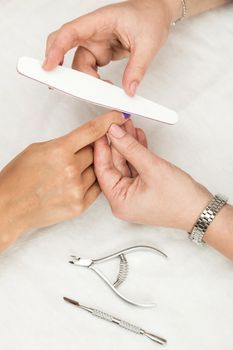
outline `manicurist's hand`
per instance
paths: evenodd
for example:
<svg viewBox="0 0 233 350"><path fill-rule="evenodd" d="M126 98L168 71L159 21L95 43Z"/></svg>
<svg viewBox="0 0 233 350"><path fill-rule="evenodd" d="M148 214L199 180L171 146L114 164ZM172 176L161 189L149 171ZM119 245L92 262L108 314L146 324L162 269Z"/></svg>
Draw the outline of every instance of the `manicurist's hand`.
<svg viewBox="0 0 233 350"><path fill-rule="evenodd" d="M200 214L212 198L212 196L208 190L197 182L186 173L172 164L161 158L147 149L147 141L143 130L134 128L131 120L122 126L112 125L108 133L108 139L104 137L98 140L95 144L94 158L95 170L99 184L109 202L113 212L120 219L135 223L177 228L185 231L190 232ZM205 242L211 245L229 258L233 260L233 207L227 204L220 212L208 229L205 235Z"/></svg>
<svg viewBox="0 0 233 350"><path fill-rule="evenodd" d="M69 134L57 139L47 142L32 144L18 156L0 172L0 250L4 249L14 241L20 235L24 232L31 229L48 226L78 216L94 202L100 192L99 186L97 182L93 167L93 147L90 145L105 134L112 123L123 124L125 120L121 114L116 112L111 112L87 123Z"/></svg>
<svg viewBox="0 0 233 350"><path fill-rule="evenodd" d="M170 0L131 0L107 6L72 21L64 25L48 37L46 53L46 59L44 63L44 69L49 70L54 68L63 61L65 55L71 48L78 47L73 62L73 68L98 77L98 68L106 65L111 61L129 57L128 63L123 76L123 85L127 93L131 96L135 94L138 85L141 81L151 61L162 45L167 37L175 6L170 4ZM176 6L179 17L181 11L180 4L178 1Z"/></svg>
<svg viewBox="0 0 233 350"><path fill-rule="evenodd" d="M110 146L106 137L99 139L95 144L95 171L101 188L108 200L115 215L120 218L127 221L142 224L146 224L190 230L202 208L206 205L211 197L211 194L202 186L196 182L185 172L161 158L147 149L147 144L146 137L142 129L134 129L131 119L122 128L116 125L112 125L108 133L111 144Z"/></svg>
<svg viewBox="0 0 233 350"><path fill-rule="evenodd" d="M63 25L60 29L50 34L47 41L46 56L43 67L47 70L51 70L63 62L65 54L72 48L77 48L73 62L73 68L94 76L99 77L98 72L98 68L106 65L114 60L119 60L128 57L128 63L124 72L123 79L123 86L127 94L131 96L135 94L136 90L153 58L165 42L171 27L171 23L182 17L182 0L129 0L106 6ZM193 16L205 11L231 2L231 0L189 0L186 11L186 17Z"/></svg>

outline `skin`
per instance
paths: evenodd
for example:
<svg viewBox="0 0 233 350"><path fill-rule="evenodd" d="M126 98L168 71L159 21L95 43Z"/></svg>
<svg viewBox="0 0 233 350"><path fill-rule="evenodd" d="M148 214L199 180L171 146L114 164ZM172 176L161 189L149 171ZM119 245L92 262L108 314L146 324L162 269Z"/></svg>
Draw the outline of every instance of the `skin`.
<svg viewBox="0 0 233 350"><path fill-rule="evenodd" d="M7 165L0 173L0 209L1 213L0 228L0 251L4 250L17 239L20 235L29 230L47 226L79 216L95 201L99 194L100 190L93 167L93 147L91 144L106 133L112 123L123 124L125 120L123 116L117 112L111 112L97 118L84 125L65 136L51 141L32 144Z"/></svg>
<svg viewBox="0 0 233 350"><path fill-rule="evenodd" d="M5 249L24 232L30 229L50 225L80 215L96 198L100 190L93 171L91 143L105 134L112 123L123 124L123 119L119 114L113 113L89 124L62 138L45 143L32 145L8 165L0 174L0 209L2 214L0 225L0 250ZM73 63L74 68L98 77L98 69L114 60L129 58L123 77L123 85L127 93L133 96L151 61L166 40L172 22L181 16L181 0L131 0L101 8L64 25L48 37L44 69L50 70L63 63L65 54L72 48L77 47ZM160 172L154 172L156 182L160 180L165 191L166 180L174 184L174 189L169 186L168 194L163 190L160 194L153 189L153 195L157 195L158 207L157 219L153 221L153 210L147 206L147 213L140 212L137 220L128 210L126 220L143 223L160 224L187 229L210 199L210 193L181 170L154 155L147 161L153 161L153 169L159 165ZM129 188L134 190L136 203L140 204L141 199L135 195L139 188L143 200L152 199L152 195L143 181L139 181L139 167L131 159L127 166L123 151L117 148L116 141L112 143L111 152L114 169L118 171L119 186L122 182L119 173L124 178ZM186 218L182 218L176 207L168 216L167 203L179 194L175 186L181 187L195 200ZM189 0L188 5L188 17L204 11L231 2L224 0ZM105 165L109 155L106 139L96 142L96 171L99 175L104 162L97 150L102 148L106 156ZM231 243L231 235L229 229L232 225L232 207L228 206L221 211L225 216L224 237L228 235ZM125 127L142 145L146 146L145 133L129 125ZM109 177L106 182L100 181L116 215L121 216L120 208L115 207L108 188ZM218 249L220 243L212 224L206 239ZM225 255L229 255L224 240L220 249ZM145 160L135 153L135 161L143 163L146 168ZM216 220L216 227L223 229L220 214ZM133 206L131 201L125 211Z"/></svg>
<svg viewBox="0 0 233 350"><path fill-rule="evenodd" d="M73 62L73 68L92 75L99 78L98 68L106 65L113 60L129 58L121 81L127 94L134 95L152 60L166 40L172 23L181 17L182 13L181 0L131 0L101 8L93 12L67 23L48 37L44 64L43 69L50 70L63 63L65 54L72 48L77 47ZM114 214L125 221L179 228L190 231L203 209L209 202L212 197L209 191L195 181L186 173L147 150L142 151L140 144L146 144L144 132L128 126L133 137L140 141L131 145L118 140L109 134L112 145L110 149L106 137L97 142L95 148L95 169L101 187L110 203ZM232 239L233 209L228 205L223 208L218 216L210 226L205 236L205 241L233 260L233 244ZM230 0L188 0L187 5L187 18L217 7L230 3ZM131 151L130 156L124 152ZM180 199L178 204L176 198ZM219 235L221 230L221 240Z"/></svg>
<svg viewBox="0 0 233 350"><path fill-rule="evenodd" d="M114 215L123 220L134 223L168 227L179 229L190 232L200 214L213 197L211 193L181 169L161 158L147 149L147 144L146 137L143 130L134 128L132 122L128 120L123 129L116 125L111 125L108 135L108 140L106 136L98 140L95 144L95 151L94 155L95 171L101 188L110 204ZM209 227L205 236L205 241L226 256L233 260L233 207L227 204L220 212Z"/></svg>
<svg viewBox="0 0 233 350"><path fill-rule="evenodd" d="M120 60L124 58L128 58L128 62L125 69L122 80L122 84L127 94L133 96L136 92L138 86L142 80L152 60L167 39L172 22L181 17L182 13L181 0L132 0L106 6L63 25L61 28L50 34L47 41L46 56L43 66L45 70L51 70L63 62L65 54L72 48L77 48L73 62L73 68L92 75L99 78L98 68L106 65L115 60ZM195 15L205 11L230 2L230 0L189 0L187 17Z"/></svg>

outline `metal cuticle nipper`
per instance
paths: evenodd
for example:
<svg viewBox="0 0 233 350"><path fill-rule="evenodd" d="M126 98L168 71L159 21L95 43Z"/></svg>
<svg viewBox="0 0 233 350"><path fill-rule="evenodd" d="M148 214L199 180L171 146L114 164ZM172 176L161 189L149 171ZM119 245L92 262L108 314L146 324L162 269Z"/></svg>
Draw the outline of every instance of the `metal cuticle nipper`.
<svg viewBox="0 0 233 350"><path fill-rule="evenodd" d="M145 245L139 245L137 246L133 246L102 258L91 260L93 259L85 259L75 256L71 256L72 260L68 262L78 266L89 268L97 273L104 282L123 300L130 304L141 307L154 307L157 305L154 303L150 303L146 304L133 301L123 295L117 288L126 280L128 274L129 266L125 254L130 253L137 251L149 251L158 255L164 258L168 258L166 254L154 247ZM99 270L94 266L103 262L114 259L115 258L120 258L120 263L119 272L116 281L113 283Z"/></svg>

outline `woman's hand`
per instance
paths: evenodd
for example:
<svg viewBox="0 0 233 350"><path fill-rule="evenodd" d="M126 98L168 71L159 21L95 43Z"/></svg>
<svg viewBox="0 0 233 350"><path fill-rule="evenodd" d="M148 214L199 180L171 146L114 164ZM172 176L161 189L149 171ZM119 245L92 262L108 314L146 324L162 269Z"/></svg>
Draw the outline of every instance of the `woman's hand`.
<svg viewBox="0 0 233 350"><path fill-rule="evenodd" d="M106 65L113 60L117 60L129 57L128 63L124 73L123 84L125 91L132 97L135 93L138 85L141 81L151 61L163 44L168 35L170 24L176 11L178 12L177 17L181 15L181 6L180 1L158 0L131 0L111 5L104 7L70 22L64 25L58 30L50 35L47 40L46 57L43 67L47 70L53 69L64 60L64 56L71 48L78 47L73 62L73 68L98 77L98 68Z"/></svg>
<svg viewBox="0 0 233 350"><path fill-rule="evenodd" d="M100 192L99 186L97 182L93 167L93 148L91 144L106 133L112 123L123 124L125 120L121 114L116 112L112 112L93 120L67 135L57 139L47 142L32 144L0 172L0 209L1 213L0 226L0 250L4 249L14 241L21 234L27 230L50 225L78 216L94 202Z"/></svg>
<svg viewBox="0 0 233 350"><path fill-rule="evenodd" d="M124 72L123 79L123 87L128 95L133 96L136 92L137 88L148 68L153 58L160 49L167 38L171 23L175 21L182 16L182 4L181 0L130 0L106 6L63 25L60 29L50 34L47 41L46 56L43 66L45 70L50 70L63 63L65 54L72 48L77 48L73 62L73 68L94 76L99 77L98 72L98 68L106 65L112 61L128 58L128 63ZM197 0L188 2L188 10L186 16L189 17L224 4L231 2L231 0Z"/></svg>
<svg viewBox="0 0 233 350"><path fill-rule="evenodd" d="M95 151L94 155L95 165L95 171L101 188L108 200L112 208L113 213L121 219L131 222L142 224L146 224L183 229L187 231L191 230L196 220L203 209L208 203L212 196L206 189L191 178L188 174L149 151L146 147L147 144L145 135L143 131L139 129L134 129L132 122L128 121L122 129L116 125L112 125L109 131L108 136L111 142L111 147L106 137L102 138L95 143Z"/></svg>
<svg viewBox="0 0 233 350"><path fill-rule="evenodd" d="M122 127L113 124L109 130L108 137L112 145L110 146L106 137L99 139L95 144L94 158L95 170L99 184L110 204L115 215L121 219L135 223L177 228L190 232L194 225L200 214L210 201L213 198L209 191L198 183L182 170L154 154L147 149L147 142L144 132L140 129L135 129L131 121L129 121ZM204 238L205 242L212 246L226 256L233 260L233 206L225 205L208 228Z"/></svg>

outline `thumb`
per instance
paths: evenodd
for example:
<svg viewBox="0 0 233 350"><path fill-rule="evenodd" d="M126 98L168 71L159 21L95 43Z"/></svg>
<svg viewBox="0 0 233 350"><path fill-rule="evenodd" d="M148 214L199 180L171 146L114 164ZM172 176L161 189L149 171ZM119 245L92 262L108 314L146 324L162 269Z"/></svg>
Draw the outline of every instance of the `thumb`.
<svg viewBox="0 0 233 350"><path fill-rule="evenodd" d="M105 135L109 129L112 124L116 124L123 125L129 117L127 114L123 114L119 112L112 111L98 117L81 126L70 133L62 137L67 144L67 145L74 153L87 146L91 144Z"/></svg>
<svg viewBox="0 0 233 350"><path fill-rule="evenodd" d="M148 175L148 172L150 172L152 162L154 162L154 155L145 147L137 141L134 137L127 133L124 129L114 123L110 128L108 133L108 137L118 152L123 155L126 160L133 166L140 175L144 174L144 173Z"/></svg>
<svg viewBox="0 0 233 350"><path fill-rule="evenodd" d="M138 87L144 76L154 56L156 51L155 46L153 42L149 40L146 45L142 42L138 43L134 50L131 54L123 76L123 85L126 92L129 96L134 96Z"/></svg>

